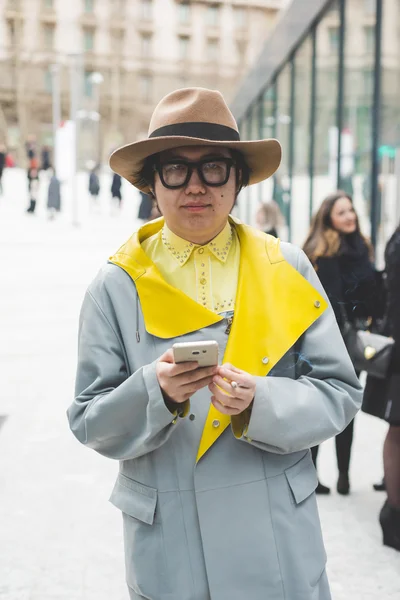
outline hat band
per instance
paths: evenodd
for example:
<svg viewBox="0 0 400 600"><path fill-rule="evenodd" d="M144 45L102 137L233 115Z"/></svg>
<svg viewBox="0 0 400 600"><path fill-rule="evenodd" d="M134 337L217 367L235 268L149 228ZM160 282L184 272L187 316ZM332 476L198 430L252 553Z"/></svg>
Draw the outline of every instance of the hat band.
<svg viewBox="0 0 400 600"><path fill-rule="evenodd" d="M223 125L206 122L185 122L168 125L157 129L150 134L149 138L169 136L178 136L196 138L213 141L240 141L240 134L234 129Z"/></svg>

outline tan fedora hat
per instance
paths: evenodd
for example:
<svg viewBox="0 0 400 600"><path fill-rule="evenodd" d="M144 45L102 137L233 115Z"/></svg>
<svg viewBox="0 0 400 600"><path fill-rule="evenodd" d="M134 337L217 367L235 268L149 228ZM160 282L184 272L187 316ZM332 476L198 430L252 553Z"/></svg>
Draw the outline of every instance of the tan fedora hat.
<svg viewBox="0 0 400 600"><path fill-rule="evenodd" d="M145 159L151 155L170 149L186 146L222 146L240 151L243 155L251 171L249 184L253 184L267 179L278 169L281 159L281 145L277 140L271 139L252 141L241 141L237 124L221 93L203 88L183 88L170 93L161 100L154 110L149 127L148 138L124 146L114 151L110 158L110 165L112 169L142 191L149 192L149 188L141 180L140 173Z"/></svg>

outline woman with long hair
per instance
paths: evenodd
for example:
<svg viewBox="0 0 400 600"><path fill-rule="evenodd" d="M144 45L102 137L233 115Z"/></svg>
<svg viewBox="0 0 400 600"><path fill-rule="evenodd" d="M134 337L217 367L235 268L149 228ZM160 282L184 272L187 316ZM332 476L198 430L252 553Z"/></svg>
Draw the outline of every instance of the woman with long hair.
<svg viewBox="0 0 400 600"><path fill-rule="evenodd" d="M369 242L361 233L358 217L355 211L351 197L343 191L339 190L325 198L314 218L303 249L315 268L330 301L340 328L343 329L346 320L359 325L375 315L376 289L377 282L375 269L372 263L372 248ZM354 422L353 420L343 432L336 436L336 450L339 475L337 483L337 491L344 496L350 492L349 472ZM319 483L317 493L326 494L330 492L329 488ZM316 465L318 450L318 446L311 449L315 466Z"/></svg>

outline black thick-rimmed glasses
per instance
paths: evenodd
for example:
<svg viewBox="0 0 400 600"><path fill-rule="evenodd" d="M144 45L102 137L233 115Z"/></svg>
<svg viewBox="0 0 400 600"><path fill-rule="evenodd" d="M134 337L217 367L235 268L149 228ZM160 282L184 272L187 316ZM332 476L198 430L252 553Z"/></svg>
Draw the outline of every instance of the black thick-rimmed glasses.
<svg viewBox="0 0 400 600"><path fill-rule="evenodd" d="M154 167L158 173L163 186L169 189L176 189L187 186L194 170L196 170L200 179L205 185L210 186L217 187L225 185L228 181L231 169L235 163L231 158L225 157L219 157L214 159L206 158L196 162L192 162L181 159L172 159L168 161L156 163Z"/></svg>

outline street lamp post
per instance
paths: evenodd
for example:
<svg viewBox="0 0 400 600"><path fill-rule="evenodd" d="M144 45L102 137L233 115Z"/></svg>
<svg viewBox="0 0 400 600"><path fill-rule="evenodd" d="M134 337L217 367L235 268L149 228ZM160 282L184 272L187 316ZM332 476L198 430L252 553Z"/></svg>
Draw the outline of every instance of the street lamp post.
<svg viewBox="0 0 400 600"><path fill-rule="evenodd" d="M94 154L97 165L101 163L101 144L100 133L101 129L100 122L101 124L100 105L100 86L104 81L103 75L99 72L93 72L90 76L90 81L93 86L93 90L94 100L93 104L94 106L94 112L96 116L92 119L98 123L96 123L95 146L95 150Z"/></svg>
<svg viewBox="0 0 400 600"><path fill-rule="evenodd" d="M72 195L72 222L75 226L79 225L78 212L78 181L77 177L78 159L78 112L81 94L81 54L70 54L70 119L73 124L74 132L74 143L72 161L71 187Z"/></svg>
<svg viewBox="0 0 400 600"><path fill-rule="evenodd" d="M53 144L53 167L55 172L58 164L58 152L56 140L57 134L57 130L60 125L61 119L61 101L60 78L60 68L59 64L52 64L50 67L50 71L52 78L52 122Z"/></svg>

